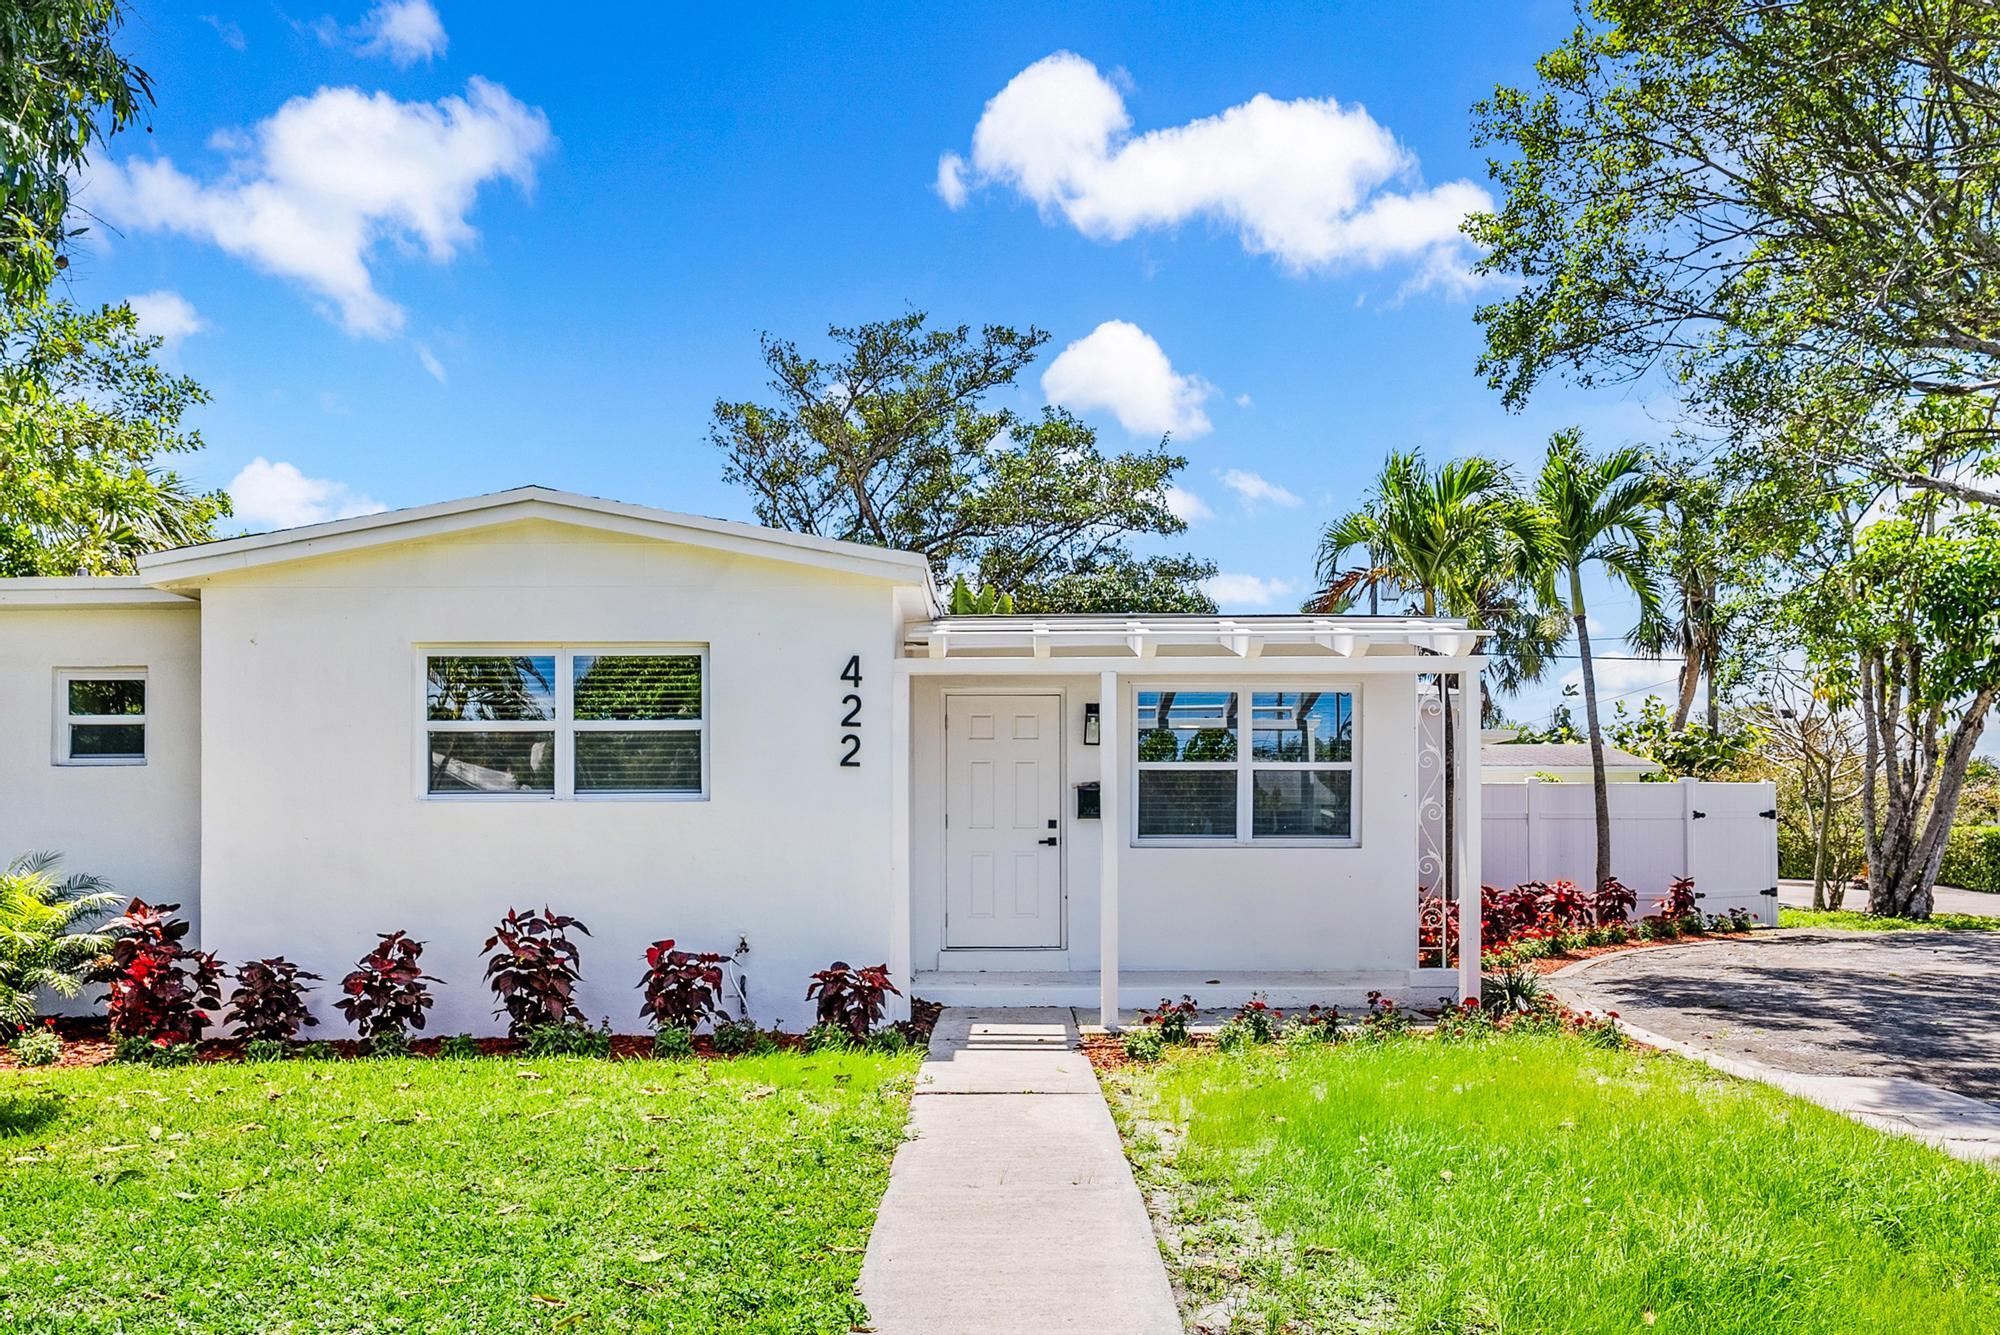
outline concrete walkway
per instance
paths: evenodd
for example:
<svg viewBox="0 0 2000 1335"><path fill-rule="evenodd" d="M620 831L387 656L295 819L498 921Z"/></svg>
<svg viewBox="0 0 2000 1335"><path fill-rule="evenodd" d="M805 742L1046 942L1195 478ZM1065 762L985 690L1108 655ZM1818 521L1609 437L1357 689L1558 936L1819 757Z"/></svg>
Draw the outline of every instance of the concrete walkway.
<svg viewBox="0 0 2000 1335"><path fill-rule="evenodd" d="M909 1139L899 1149L864 1261L860 1293L871 1314L870 1329L883 1335L1040 1335L1053 1331L1088 1331L1111 1335L1165 1335L1182 1330L1160 1253L1108 1109L1067 1009L948 1009L934 1031L912 1104Z"/></svg>

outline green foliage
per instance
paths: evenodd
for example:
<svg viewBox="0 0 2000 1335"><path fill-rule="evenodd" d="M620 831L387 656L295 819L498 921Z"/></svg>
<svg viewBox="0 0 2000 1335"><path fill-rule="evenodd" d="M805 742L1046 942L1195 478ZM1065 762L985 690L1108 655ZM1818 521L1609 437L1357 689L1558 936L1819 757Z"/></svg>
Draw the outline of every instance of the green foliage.
<svg viewBox="0 0 2000 1335"><path fill-rule="evenodd" d="M1961 467L1993 453L1995 388L2000 382L2000 298L1982 277L1991 266L1994 198L2000 197L2000 11L1984 5L1811 0L1779 5L1716 4L1703 0L1593 0L1569 41L1537 62L1534 87L1500 89L1475 109L1475 142L1499 150L1492 169L1505 194L1496 211L1467 220L1486 272L1520 279L1477 315L1488 337L1481 368L1515 408L1551 370L1587 386L1662 374L1711 419L1812 472L1833 464L1966 497L2000 498Z"/></svg>
<svg viewBox="0 0 2000 1335"><path fill-rule="evenodd" d="M811 1026L803 1037L803 1046L807 1052L843 1051L860 1047L862 1043L840 1025L822 1022Z"/></svg>
<svg viewBox="0 0 2000 1335"><path fill-rule="evenodd" d="M1146 1063L1160 1060L1164 1055L1166 1043L1158 1028L1154 1026L1139 1026L1125 1032L1122 1039L1123 1052L1127 1059L1134 1062Z"/></svg>
<svg viewBox="0 0 2000 1335"><path fill-rule="evenodd" d="M460 1060L477 1058L483 1055L482 1050L476 1038L470 1034L463 1033L446 1036L441 1040L438 1055L440 1059Z"/></svg>
<svg viewBox="0 0 2000 1335"><path fill-rule="evenodd" d="M1614 702L1614 717L1607 731L1612 742L1620 748L1660 765L1668 778L1691 777L1701 779L1723 778L1733 773L1762 746L1763 734L1754 722L1725 718L1717 721L1716 728L1677 726L1665 704L1656 696L1647 695L1635 712L1629 712L1624 701Z"/></svg>
<svg viewBox="0 0 2000 1335"><path fill-rule="evenodd" d="M1780 906L1780 926L1878 932L1887 931L2000 931L2000 916L1947 913L1935 913L1921 920L1849 910L1819 911Z"/></svg>
<svg viewBox="0 0 2000 1335"><path fill-rule="evenodd" d="M51 1027L32 1027L21 1030L12 1040L9 1046L16 1059L24 1066L51 1066L60 1060L63 1052L63 1044L58 1034Z"/></svg>
<svg viewBox="0 0 2000 1335"><path fill-rule="evenodd" d="M284 1063L255 1068L206 1064L168 1074L142 1068L62 1069L4 1081L6 1189L0 1192L0 1284L9 1332L249 1332L476 1331L502 1335L590 1332L846 1332L868 1323L854 1288L893 1156L902 1141L915 1060L858 1053L720 1063L604 1062L551 1058L524 1080L519 1061ZM107 1245L107 1227L79 1227L79 1220L109 1221L145 1253ZM303 1260L324 1246L339 1254L334 1266Z"/></svg>
<svg viewBox="0 0 2000 1335"><path fill-rule="evenodd" d="M887 1026L870 1035L865 1046L869 1051L884 1055L899 1055L910 1049L913 1045L912 1041L901 1028L894 1026Z"/></svg>
<svg viewBox="0 0 2000 1335"><path fill-rule="evenodd" d="M1238 1051L1251 1045L1256 1042L1249 1025L1240 1018L1232 1016L1218 1027L1215 1037L1216 1047L1225 1053Z"/></svg>
<svg viewBox="0 0 2000 1335"><path fill-rule="evenodd" d="M252 1038L245 1042L242 1052L242 1059L248 1063L266 1063L286 1060L291 1055L291 1044L285 1040L274 1038Z"/></svg>
<svg viewBox="0 0 2000 1335"><path fill-rule="evenodd" d="M60 855L45 852L23 855L0 871L0 1030L25 1025L35 1016L38 993L44 989L67 998L79 994L89 966L109 948L110 936L81 929L120 900L101 879L80 873L58 880L56 870Z"/></svg>
<svg viewBox="0 0 2000 1335"><path fill-rule="evenodd" d="M693 1035L689 1029L679 1026L663 1026L655 1031L652 1050L653 1056L658 1059L677 1060L692 1058L695 1054Z"/></svg>
<svg viewBox="0 0 2000 1335"><path fill-rule="evenodd" d="M981 585L976 591L968 585L964 575L960 574L954 578L949 597L949 613L954 616L975 615L1012 615L1016 609L1012 595L991 585Z"/></svg>
<svg viewBox="0 0 2000 1335"><path fill-rule="evenodd" d="M1938 876L1941 884L1974 891L2000 892L2000 824L1976 825L1958 824L1951 828Z"/></svg>
<svg viewBox="0 0 2000 1335"><path fill-rule="evenodd" d="M606 1059L611 1053L612 1037L608 1022L595 1029L583 1023L568 1022L531 1025L523 1033L525 1052L532 1057L574 1056Z"/></svg>
<svg viewBox="0 0 2000 1335"><path fill-rule="evenodd" d="M216 521L230 513L227 496L194 491L162 459L202 448L198 432L181 428L182 415L208 397L191 378L167 374L150 360L161 340L142 335L128 306L85 311L61 303L0 309L0 577L131 574L141 553L209 539Z"/></svg>
<svg viewBox="0 0 2000 1335"><path fill-rule="evenodd" d="M198 1060L197 1045L188 1042L172 1043L134 1036L116 1038L114 1045L114 1062L168 1068L190 1065Z"/></svg>
<svg viewBox="0 0 2000 1335"><path fill-rule="evenodd" d="M387 1059L407 1058L410 1054L410 1041L406 1031L385 1028L363 1041L363 1049L368 1057Z"/></svg>
<svg viewBox="0 0 2000 1335"><path fill-rule="evenodd" d="M0 138L4 201L0 201L0 305L29 305L41 300L60 269L66 269L72 240L82 230L70 228L71 189L87 165L91 151L140 118L152 98L150 78L116 51L111 42L123 25L125 5L117 0L22 0L0 9L0 107L4 107L7 130Z"/></svg>
<svg viewBox="0 0 2000 1335"><path fill-rule="evenodd" d="M1106 456L1089 427L1057 407L1031 419L986 401L1012 386L1047 341L1046 332L1003 327L931 329L923 312L827 333L839 351L833 360L818 360L768 333L760 340L776 404L717 401L709 438L726 456L725 477L749 490L758 521L776 528L923 553L940 579L957 571L979 584L1011 591L1019 611L1088 611L1114 588L1126 611L1214 610L1192 582L1215 569L1190 557L1137 558L1123 545L1128 536L1169 536L1187 527L1167 506L1167 486L1186 460L1164 448Z"/></svg>
<svg viewBox="0 0 2000 1335"><path fill-rule="evenodd" d="M713 1026L712 1041L715 1051L722 1055L757 1055L775 1051L777 1047L776 1041L749 1018L719 1021Z"/></svg>

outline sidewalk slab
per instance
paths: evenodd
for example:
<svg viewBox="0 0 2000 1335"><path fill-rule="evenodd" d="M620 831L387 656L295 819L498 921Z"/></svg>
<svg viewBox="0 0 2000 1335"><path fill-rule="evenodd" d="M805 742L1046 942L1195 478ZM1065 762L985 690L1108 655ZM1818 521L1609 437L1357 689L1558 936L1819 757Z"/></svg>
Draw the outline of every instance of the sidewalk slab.
<svg viewBox="0 0 2000 1335"><path fill-rule="evenodd" d="M888 1188L864 1260L860 1292L879 1335L940 1335L951 1332L1035 1335L1051 1331L1087 1331L1115 1335L1166 1335L1181 1329L1162 1258L1104 1098L1081 1051L1068 1010L953 1010L941 1016L914 1095L908 1138L895 1156Z"/></svg>

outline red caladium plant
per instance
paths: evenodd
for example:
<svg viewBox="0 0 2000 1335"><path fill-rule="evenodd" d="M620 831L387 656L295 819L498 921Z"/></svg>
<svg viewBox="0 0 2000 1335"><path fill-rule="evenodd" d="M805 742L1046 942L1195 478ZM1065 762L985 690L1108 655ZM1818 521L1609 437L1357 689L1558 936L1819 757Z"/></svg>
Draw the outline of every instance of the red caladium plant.
<svg viewBox="0 0 2000 1335"><path fill-rule="evenodd" d="M1672 880L1666 895L1657 902L1657 908L1661 916L1677 919L1687 917L1697 911L1697 899L1694 888L1695 883L1692 877L1677 877Z"/></svg>
<svg viewBox="0 0 2000 1335"><path fill-rule="evenodd" d="M715 953L694 953L678 949L672 938L650 944L645 953L646 970L638 986L644 991L640 1016L651 1021L656 1028L678 1028L692 1031L703 1021L722 1016L720 1000L723 983L722 965L729 961L727 956Z"/></svg>
<svg viewBox="0 0 2000 1335"><path fill-rule="evenodd" d="M319 1020L308 1012L303 999L305 980L319 981L320 975L305 971L281 956L245 963L237 971L238 986L231 996L225 1020L238 1026L241 1038L288 1040L294 1037L301 1026L316 1026Z"/></svg>
<svg viewBox="0 0 2000 1335"><path fill-rule="evenodd" d="M1607 879L1598 890L1593 899L1593 907L1597 921L1601 926L1627 922L1636 904L1636 893L1613 876Z"/></svg>
<svg viewBox="0 0 2000 1335"><path fill-rule="evenodd" d="M818 1000L817 1023L843 1028L857 1041L864 1041L883 1015L888 994L902 995L891 981L886 964L856 969L842 961L835 961L827 968L813 974L806 997Z"/></svg>
<svg viewBox="0 0 2000 1335"><path fill-rule="evenodd" d="M573 917L556 914L546 906L541 914L524 914L510 908L482 949L492 955L484 974L500 1002L494 1014L508 1016L510 1035L518 1037L539 1026L587 1023L573 996L579 978L580 951L567 934L570 928L589 936L589 928Z"/></svg>
<svg viewBox="0 0 2000 1335"><path fill-rule="evenodd" d="M189 951L181 944L191 925L173 916L179 904L150 905L134 898L123 915L108 924L106 930L117 935L112 945L108 1005L112 1032L119 1037L136 1037L171 1045L198 1042L220 1008L221 967L213 953Z"/></svg>
<svg viewBox="0 0 2000 1335"><path fill-rule="evenodd" d="M434 1003L426 984L442 981L422 973L419 961L424 944L399 931L381 935L377 946L342 981L343 996L335 1005L366 1041L383 1036L406 1036L409 1029L423 1029L426 1010Z"/></svg>

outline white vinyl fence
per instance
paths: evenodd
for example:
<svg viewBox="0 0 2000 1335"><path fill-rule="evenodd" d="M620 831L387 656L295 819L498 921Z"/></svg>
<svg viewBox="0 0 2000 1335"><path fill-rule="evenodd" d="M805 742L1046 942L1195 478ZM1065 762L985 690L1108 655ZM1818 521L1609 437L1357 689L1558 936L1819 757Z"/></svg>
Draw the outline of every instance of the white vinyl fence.
<svg viewBox="0 0 2000 1335"><path fill-rule="evenodd" d="M1685 779L1671 783L1614 783L1609 785L1613 875L1637 892L1637 915L1649 914L1674 877L1692 875L1702 912L1719 913L1743 906L1762 924L1776 927L1778 864L1775 784L1731 783ZM1532 778L1522 782L1482 784L1482 882L1502 888L1528 881L1568 880L1588 889L1595 873L1595 817L1591 784L1550 783Z"/></svg>

